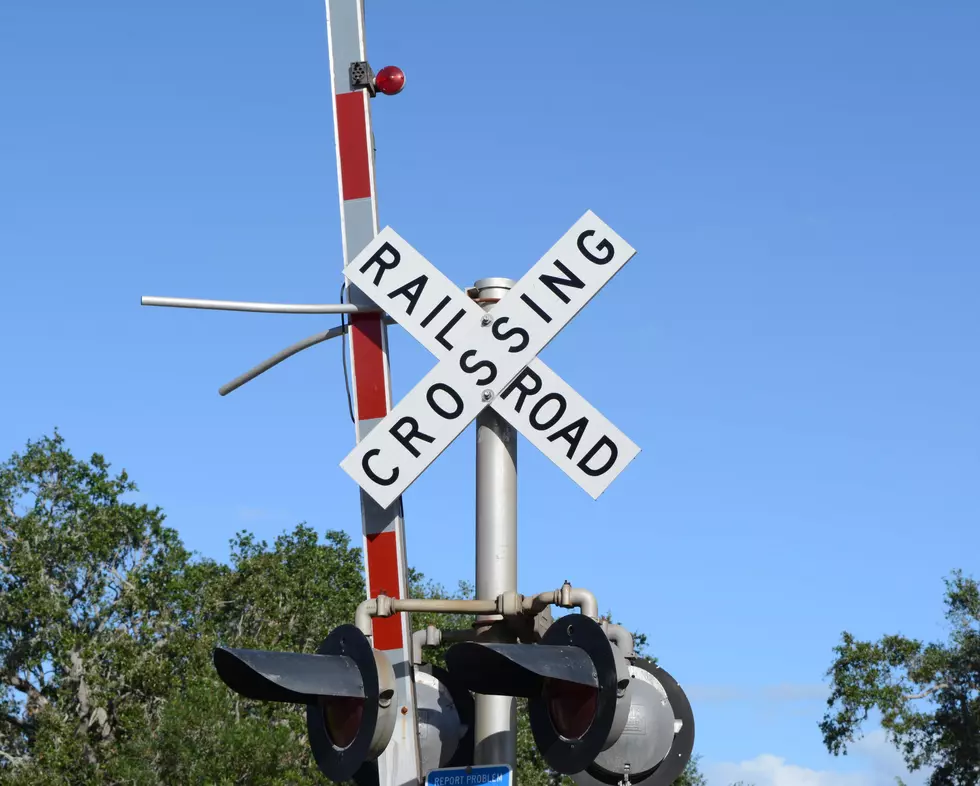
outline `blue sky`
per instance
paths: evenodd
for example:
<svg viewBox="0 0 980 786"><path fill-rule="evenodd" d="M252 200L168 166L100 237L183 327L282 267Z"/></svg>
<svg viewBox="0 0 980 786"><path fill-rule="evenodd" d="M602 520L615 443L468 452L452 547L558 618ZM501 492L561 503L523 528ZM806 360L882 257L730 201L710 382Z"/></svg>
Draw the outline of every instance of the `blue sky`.
<svg viewBox="0 0 980 786"><path fill-rule="evenodd" d="M699 750L715 779L747 778L762 786L880 786L900 767L878 734L847 759L830 758L821 747L822 680L840 632L941 637L942 577L955 567L975 572L980 545L980 366L979 50L980 10L974 3L700 3L368 3L369 61L405 68L406 90L373 102L381 217L461 286L494 274L518 278L588 208L636 247L637 256L542 354L547 363L641 446L643 453L596 503L525 442L520 455L520 585L525 593L551 589L566 579L592 590L622 621L649 634L654 651L694 696ZM301 520L360 536L356 488L338 465L353 444L336 341L305 353L222 400L216 388L288 343L337 323L332 317L256 315L140 308L141 294L332 303L342 280L324 7L313 0L178 0L168 3L13 0L0 8L0 331L5 338L0 403L0 450L5 456L57 425L79 455L98 450L128 471L196 551L221 558L234 531L246 527L268 538ZM470 427L405 496L409 562L448 586L473 575L473 431ZM390 355L396 399L405 394L436 361L395 327Z"/></svg>

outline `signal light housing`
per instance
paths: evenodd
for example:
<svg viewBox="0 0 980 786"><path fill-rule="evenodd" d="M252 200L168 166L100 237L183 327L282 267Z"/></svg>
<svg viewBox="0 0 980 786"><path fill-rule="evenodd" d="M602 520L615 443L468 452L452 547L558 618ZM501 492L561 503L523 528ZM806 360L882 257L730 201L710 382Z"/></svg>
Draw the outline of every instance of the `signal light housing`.
<svg viewBox="0 0 980 786"><path fill-rule="evenodd" d="M630 707L631 685L627 661L607 637L600 624L585 615L567 615L551 625L538 644L517 644L464 642L452 646L445 656L450 674L474 693L528 697L531 730L542 756L552 769L565 775L582 771L604 750L614 744L626 726Z"/></svg>
<svg viewBox="0 0 980 786"><path fill-rule="evenodd" d="M475 704L472 695L444 669L432 664L423 664L415 667L416 704L418 715L419 749L423 772L449 767L464 767L474 764L475 722Z"/></svg>
<svg viewBox="0 0 980 786"><path fill-rule="evenodd" d="M394 671L386 656L373 648L365 635L355 625L342 625L332 631L313 654L277 652L219 647L214 650L213 659L219 676L230 688L246 698L307 705L307 734L319 770L335 783L350 780L368 783L378 779L369 772L370 765L386 748L392 736L397 715L395 697L396 687Z"/></svg>
<svg viewBox="0 0 980 786"><path fill-rule="evenodd" d="M633 683L629 721L621 736L611 747L604 751L582 772L571 775L577 786L617 786L623 779L624 765L629 765L630 783L648 786L669 786L681 775L692 754L695 731L693 713L686 695L671 675L653 662L637 658L629 667Z"/></svg>

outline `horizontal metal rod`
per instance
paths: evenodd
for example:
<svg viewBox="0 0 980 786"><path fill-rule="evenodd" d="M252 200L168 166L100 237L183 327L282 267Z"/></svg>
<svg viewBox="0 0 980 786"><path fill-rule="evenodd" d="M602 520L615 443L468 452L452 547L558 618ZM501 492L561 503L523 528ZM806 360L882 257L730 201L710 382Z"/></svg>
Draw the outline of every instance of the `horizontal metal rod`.
<svg viewBox="0 0 980 786"><path fill-rule="evenodd" d="M335 304L289 304L181 298L142 296L141 305L152 306L252 312L298 314L346 314L381 313L381 309L374 306L363 306L349 303Z"/></svg>
<svg viewBox="0 0 980 786"><path fill-rule="evenodd" d="M580 588L574 588L567 580L560 589L527 596L512 591L499 594L495 599L464 600L460 599L397 599L383 594L362 601L355 611L355 625L369 638L372 634L372 619L376 617L387 617L404 612L424 612L450 614L497 615L504 617L517 617L528 614L536 615L552 604L565 608L579 608L583 615L598 620L598 604L593 592Z"/></svg>
<svg viewBox="0 0 980 786"><path fill-rule="evenodd" d="M247 383L284 360L301 351L333 338L343 335L347 332L347 327L342 325L310 336L282 350L233 380L219 388L219 395L224 396ZM394 320L390 317L384 317L386 324L394 324Z"/></svg>
<svg viewBox="0 0 980 786"><path fill-rule="evenodd" d="M497 600L412 599L399 599L381 595L361 602L355 611L355 625L366 635L370 637L373 631L372 622L373 617L387 617L404 612L425 612L447 614L470 614L475 615L496 613Z"/></svg>
<svg viewBox="0 0 980 786"><path fill-rule="evenodd" d="M424 647L437 647L444 643L468 641L474 640L477 636L477 632L473 628L454 630L442 630L430 624L424 629L415 631L412 636L413 663L420 666L423 662L422 651Z"/></svg>
<svg viewBox="0 0 980 786"><path fill-rule="evenodd" d="M465 614L478 614L495 613L497 606L496 600L408 599L391 599L392 611L397 613L404 612L432 612L450 614L454 613Z"/></svg>

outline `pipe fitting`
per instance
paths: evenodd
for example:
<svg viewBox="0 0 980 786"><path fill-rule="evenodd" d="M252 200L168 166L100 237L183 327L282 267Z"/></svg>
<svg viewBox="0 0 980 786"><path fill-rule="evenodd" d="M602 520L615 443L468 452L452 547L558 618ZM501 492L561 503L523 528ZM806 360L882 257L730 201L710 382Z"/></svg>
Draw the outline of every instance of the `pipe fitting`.
<svg viewBox="0 0 980 786"><path fill-rule="evenodd" d="M421 665L422 661L422 649L425 647L434 647L439 646L442 642L442 631L433 625L429 625L424 629L415 631L412 636L412 653L414 665Z"/></svg>
<svg viewBox="0 0 980 786"><path fill-rule="evenodd" d="M556 605L563 608L579 608L582 614L598 621L598 605L594 594L587 590L573 587L567 580L559 589L549 592L545 592L532 596L522 596L522 608L525 613L536 614L542 611L549 605Z"/></svg>
<svg viewBox="0 0 980 786"><path fill-rule="evenodd" d="M379 594L376 598L376 612L375 616L385 618L392 616L395 611L395 600L384 594Z"/></svg>
<svg viewBox="0 0 980 786"><path fill-rule="evenodd" d="M374 616L377 616L378 604L376 598L369 598L359 604L355 613L355 626L367 637L369 641L373 641L373 631L372 620Z"/></svg>
<svg viewBox="0 0 980 786"><path fill-rule="evenodd" d="M623 656L628 660L632 660L636 658L636 654L634 648L634 641L632 633L622 626L606 621L602 621L601 626L609 641L615 645Z"/></svg>
<svg viewBox="0 0 980 786"><path fill-rule="evenodd" d="M427 630L419 630L412 633L412 662L414 666L418 666L422 664L422 650L425 644Z"/></svg>
<svg viewBox="0 0 980 786"><path fill-rule="evenodd" d="M428 647L437 647L445 643L452 643L472 640L476 638L475 630L469 629L457 630L453 629L444 631L430 624L426 628L414 632L412 636L412 650L413 664L417 666L423 664L422 649Z"/></svg>
<svg viewBox="0 0 980 786"><path fill-rule="evenodd" d="M567 592L568 604L563 603L562 606L566 608L576 607L580 609L582 614L596 620L599 618L598 605L595 595L591 592L587 590L579 588L573 588L566 582L562 589L563 591L563 601L565 597L564 591L567 586Z"/></svg>
<svg viewBox="0 0 980 786"><path fill-rule="evenodd" d="M549 591L530 596L521 596L522 600L522 607L525 613L535 614L539 613L551 605L560 605L560 591Z"/></svg>
<svg viewBox="0 0 980 786"><path fill-rule="evenodd" d="M559 606L566 608L571 606L571 597L572 587L570 583L566 580L558 591L559 599L557 602Z"/></svg>
<svg viewBox="0 0 980 786"><path fill-rule="evenodd" d="M396 610L394 606L395 601L386 595L381 594L376 597L367 599L359 604L355 613L355 626L371 641L373 634L372 619L376 617L390 617Z"/></svg>
<svg viewBox="0 0 980 786"><path fill-rule="evenodd" d="M524 596L514 591L508 591L499 595L496 600L496 609L497 613L505 617L514 617L523 614L524 610Z"/></svg>

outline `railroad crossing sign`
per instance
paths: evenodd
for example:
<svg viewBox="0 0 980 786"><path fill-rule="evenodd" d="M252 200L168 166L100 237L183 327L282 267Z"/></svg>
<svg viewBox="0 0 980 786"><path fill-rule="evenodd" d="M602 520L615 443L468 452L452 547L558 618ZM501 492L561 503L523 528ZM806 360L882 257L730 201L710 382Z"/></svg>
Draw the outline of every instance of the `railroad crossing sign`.
<svg viewBox="0 0 980 786"><path fill-rule="evenodd" d="M491 406L595 499L639 452L639 448L536 356L634 255L636 250L589 210L489 312L485 311L388 226L379 233L344 269L349 280L439 358L439 362L386 417L380 420L340 465L381 507L389 507L487 406Z"/></svg>

